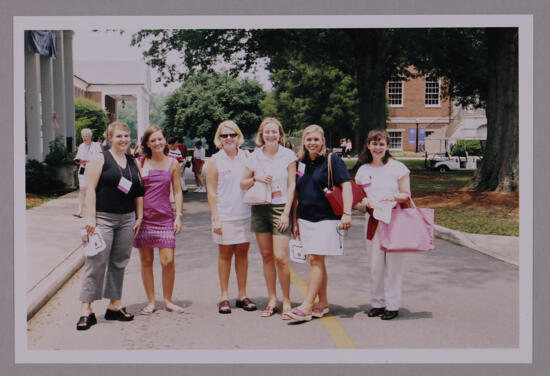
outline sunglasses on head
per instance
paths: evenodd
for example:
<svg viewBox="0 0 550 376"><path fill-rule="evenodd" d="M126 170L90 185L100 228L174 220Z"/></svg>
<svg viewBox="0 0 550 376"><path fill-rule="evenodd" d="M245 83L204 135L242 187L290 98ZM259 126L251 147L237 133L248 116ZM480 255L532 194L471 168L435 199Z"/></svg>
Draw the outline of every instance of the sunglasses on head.
<svg viewBox="0 0 550 376"><path fill-rule="evenodd" d="M220 134L220 137L224 139L228 137L234 138L238 136L238 134L236 133L231 133L229 134Z"/></svg>

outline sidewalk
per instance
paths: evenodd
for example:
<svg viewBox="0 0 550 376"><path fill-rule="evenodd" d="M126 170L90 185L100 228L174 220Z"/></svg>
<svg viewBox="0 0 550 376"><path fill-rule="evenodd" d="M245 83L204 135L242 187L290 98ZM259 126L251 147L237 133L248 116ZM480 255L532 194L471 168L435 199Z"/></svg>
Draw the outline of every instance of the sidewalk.
<svg viewBox="0 0 550 376"><path fill-rule="evenodd" d="M72 216L78 205L78 192L72 192L57 199L47 202L41 206L26 210L27 238L27 321L64 285L84 263L84 256L81 248L80 229L84 224L84 219L79 219ZM472 249L517 266L519 258L519 237L514 237L487 235L467 234L436 225L435 236ZM186 194L183 200L188 202L197 200L204 194ZM192 186L188 188L192 191Z"/></svg>

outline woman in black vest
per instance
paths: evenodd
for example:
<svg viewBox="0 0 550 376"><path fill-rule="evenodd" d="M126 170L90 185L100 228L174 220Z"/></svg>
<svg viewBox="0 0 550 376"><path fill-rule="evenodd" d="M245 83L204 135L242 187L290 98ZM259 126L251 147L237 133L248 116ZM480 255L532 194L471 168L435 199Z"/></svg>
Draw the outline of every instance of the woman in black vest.
<svg viewBox="0 0 550 376"><path fill-rule="evenodd" d="M76 327L77 330L85 330L98 322L92 309L92 302L104 298L110 299L105 315L105 320L131 321L134 317L122 307L121 299L124 271L131 255L133 237L138 232L143 216L143 190L138 168L133 158L125 153L130 141L130 131L127 125L121 122L110 123L107 131L112 147L95 157L87 167L85 173L87 183L87 203L88 213L85 227L89 237L95 232L99 232L105 241L106 248L95 255L86 257L80 294L81 306L81 315Z"/></svg>

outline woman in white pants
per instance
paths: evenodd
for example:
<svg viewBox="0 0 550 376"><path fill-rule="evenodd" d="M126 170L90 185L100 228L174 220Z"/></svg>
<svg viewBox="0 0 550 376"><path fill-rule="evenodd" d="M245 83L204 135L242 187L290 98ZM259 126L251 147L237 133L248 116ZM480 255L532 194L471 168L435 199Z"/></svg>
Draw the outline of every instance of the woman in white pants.
<svg viewBox="0 0 550 376"><path fill-rule="evenodd" d="M367 208L367 249L370 256L371 308L368 312L368 317L375 317L380 316L382 320L390 320L397 317L400 304L402 280L405 254L401 253L387 253L381 250L377 227L377 218L391 216L391 209L396 205L408 203L410 196L410 181L408 168L402 163L392 158L389 152L389 135L384 129L377 129L369 132L366 144L360 160L364 163L359 169L355 177L356 182L364 187L368 196L360 203Z"/></svg>

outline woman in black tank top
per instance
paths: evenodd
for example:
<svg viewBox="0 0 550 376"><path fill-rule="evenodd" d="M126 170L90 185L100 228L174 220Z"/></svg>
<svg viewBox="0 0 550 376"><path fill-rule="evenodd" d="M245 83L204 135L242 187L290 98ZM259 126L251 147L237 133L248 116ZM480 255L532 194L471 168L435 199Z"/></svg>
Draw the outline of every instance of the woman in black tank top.
<svg viewBox="0 0 550 376"><path fill-rule="evenodd" d="M81 315L76 327L77 330L85 330L98 323L92 308L92 301L104 298L110 299L105 316L105 320L131 321L134 316L127 312L120 299L125 268L129 260L132 247L132 239L139 230L143 216L143 189L139 169L132 157L124 154L130 142L128 126L124 123L114 122L109 125L107 132L112 145L110 149L102 153L87 166L85 173L87 181L87 200L88 214L85 227L89 237L95 232L101 233L106 245L105 249L94 255L86 258L80 296L81 303Z"/></svg>

